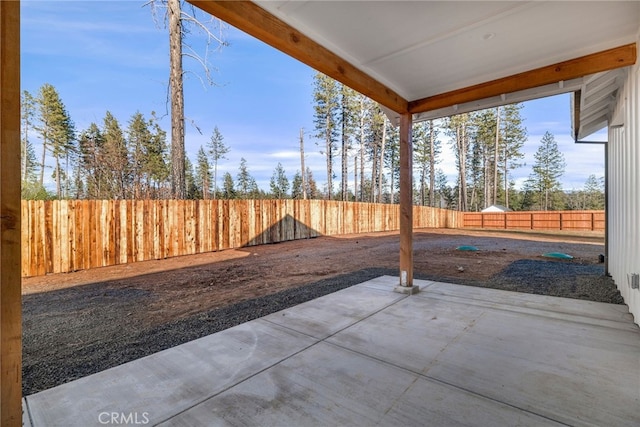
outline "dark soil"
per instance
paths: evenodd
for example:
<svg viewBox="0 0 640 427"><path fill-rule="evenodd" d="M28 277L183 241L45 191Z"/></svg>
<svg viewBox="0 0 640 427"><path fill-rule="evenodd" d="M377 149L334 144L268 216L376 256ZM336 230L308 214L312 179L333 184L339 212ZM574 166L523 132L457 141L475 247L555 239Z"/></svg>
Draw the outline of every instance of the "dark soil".
<svg viewBox="0 0 640 427"><path fill-rule="evenodd" d="M103 268L90 271L24 279L23 287L23 394L28 395L254 319L382 275L397 275L399 245L397 233L377 233L300 241ZM416 232L414 236L415 278L612 303L623 303L612 280L604 275L603 265L598 263L598 255L603 252L602 236L550 235L429 230ZM546 260L539 255L551 251L567 252L575 257L572 261ZM460 245L473 245L479 248L478 253L455 250Z"/></svg>

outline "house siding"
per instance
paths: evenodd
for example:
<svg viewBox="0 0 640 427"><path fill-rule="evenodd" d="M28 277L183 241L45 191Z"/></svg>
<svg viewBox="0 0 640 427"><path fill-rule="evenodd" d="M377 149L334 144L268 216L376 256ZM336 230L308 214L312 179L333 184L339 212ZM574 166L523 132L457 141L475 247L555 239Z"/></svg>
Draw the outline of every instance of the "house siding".
<svg viewBox="0 0 640 427"><path fill-rule="evenodd" d="M632 314L636 324L640 324L640 289L631 289L631 275L640 273L640 115L639 107L640 97L640 68L637 64L628 70L624 84L618 97L613 116L623 118L622 126L610 127L608 134L608 217L607 221L609 242L608 261L609 271Z"/></svg>

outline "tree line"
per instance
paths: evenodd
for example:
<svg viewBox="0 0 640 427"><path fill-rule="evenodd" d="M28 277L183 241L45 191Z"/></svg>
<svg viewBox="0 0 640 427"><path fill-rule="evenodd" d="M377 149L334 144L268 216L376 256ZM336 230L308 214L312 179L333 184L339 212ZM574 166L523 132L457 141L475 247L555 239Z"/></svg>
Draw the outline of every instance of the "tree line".
<svg viewBox="0 0 640 427"><path fill-rule="evenodd" d="M415 123L413 128L414 162L414 199L416 204L469 211L477 211L493 204L500 204L516 210L599 209L604 207L603 179L590 175L582 191L562 192L560 179L564 171L564 160L552 134L547 132L540 142L530 177L521 189L516 188L510 172L522 165L522 147L528 136L520 114L522 104L516 104L446 118ZM399 183L399 136L397 127L390 122L378 104L318 72L314 79L314 135L319 150L326 158L326 183L319 187L310 168L299 169L290 177L280 163L275 167L267 189L259 188L245 159L241 159L236 176L227 171L219 178L218 167L230 150L221 131L215 126L207 144L200 147L193 161L186 156L184 162L186 197L194 199L272 198L329 199L397 204ZM25 90L22 94L22 153L21 172L24 199L155 199L172 197L171 173L173 169L167 136L153 111L148 116L136 111L124 125L108 110L100 123L92 123L85 129L78 131L57 90L51 84L44 84L35 96ZM447 139L455 156L457 180L451 185L440 165L443 160L443 136ZM47 190L44 177L48 172L55 183L55 191ZM35 137L41 142L41 151L36 153L33 143ZM301 159L305 160L301 140Z"/></svg>
<svg viewBox="0 0 640 427"><path fill-rule="evenodd" d="M512 171L523 166L523 146L527 139L527 131L521 116L522 103L457 115L443 119L418 122L413 125L414 202L421 205L469 211L478 211L495 204L519 210L602 209L604 205L604 190L603 179L590 176L583 191L562 192L561 179L566 164L553 135L547 132L541 140L530 175L522 189L518 189L511 175ZM317 73L314 78L314 114L315 134L321 153L325 154L327 183L325 193L328 198L385 203L397 203L399 184L399 130L388 119L378 104L325 75ZM441 168L443 146L442 137L446 137L455 157L457 176L456 182L452 186ZM334 191L333 181L339 177L338 190Z"/></svg>

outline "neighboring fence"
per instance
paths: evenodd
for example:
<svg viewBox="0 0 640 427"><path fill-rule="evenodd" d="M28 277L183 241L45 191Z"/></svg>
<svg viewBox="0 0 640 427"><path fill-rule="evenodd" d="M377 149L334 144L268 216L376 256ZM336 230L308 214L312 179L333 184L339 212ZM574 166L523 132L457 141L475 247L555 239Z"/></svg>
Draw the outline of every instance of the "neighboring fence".
<svg viewBox="0 0 640 427"><path fill-rule="evenodd" d="M599 210L597 211L537 211L494 213L466 212L462 213L463 219L463 227L468 228L503 229L553 230L594 231L604 231L605 227L605 222L604 211Z"/></svg>
<svg viewBox="0 0 640 427"><path fill-rule="evenodd" d="M22 277L72 271L133 262L192 254L327 235L399 230L399 205L394 205L312 200L186 200L132 200L114 201L73 200L69 201L22 201ZM458 228L462 226L462 213L442 209L414 206L414 228Z"/></svg>

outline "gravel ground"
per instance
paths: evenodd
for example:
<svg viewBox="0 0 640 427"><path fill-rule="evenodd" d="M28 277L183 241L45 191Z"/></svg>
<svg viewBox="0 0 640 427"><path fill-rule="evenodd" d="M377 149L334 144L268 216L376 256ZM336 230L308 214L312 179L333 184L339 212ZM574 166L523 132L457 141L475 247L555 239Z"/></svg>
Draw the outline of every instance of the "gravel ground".
<svg viewBox="0 0 640 427"><path fill-rule="evenodd" d="M27 395L181 344L231 327L348 287L382 275L397 275L396 269L368 268L301 286L173 321L134 333L126 339L111 340L107 344L98 340L75 351L73 357L61 362L52 358L33 364L25 365L23 375L23 394ZM520 260L511 264L499 274L488 281L481 281L459 277L455 282L461 284L573 298L612 303L622 303L622 299L612 280L603 275L603 268L599 265L540 260ZM147 296L133 289L119 291L101 295L105 303L125 299L133 306ZM445 278L417 273L415 278L422 279L452 282L451 278ZM34 345L27 340L38 338L26 336L25 348ZM59 318L59 322L65 322L63 310ZM86 341L87 337L77 336L75 340ZM118 322L113 322L114 327L120 327Z"/></svg>

